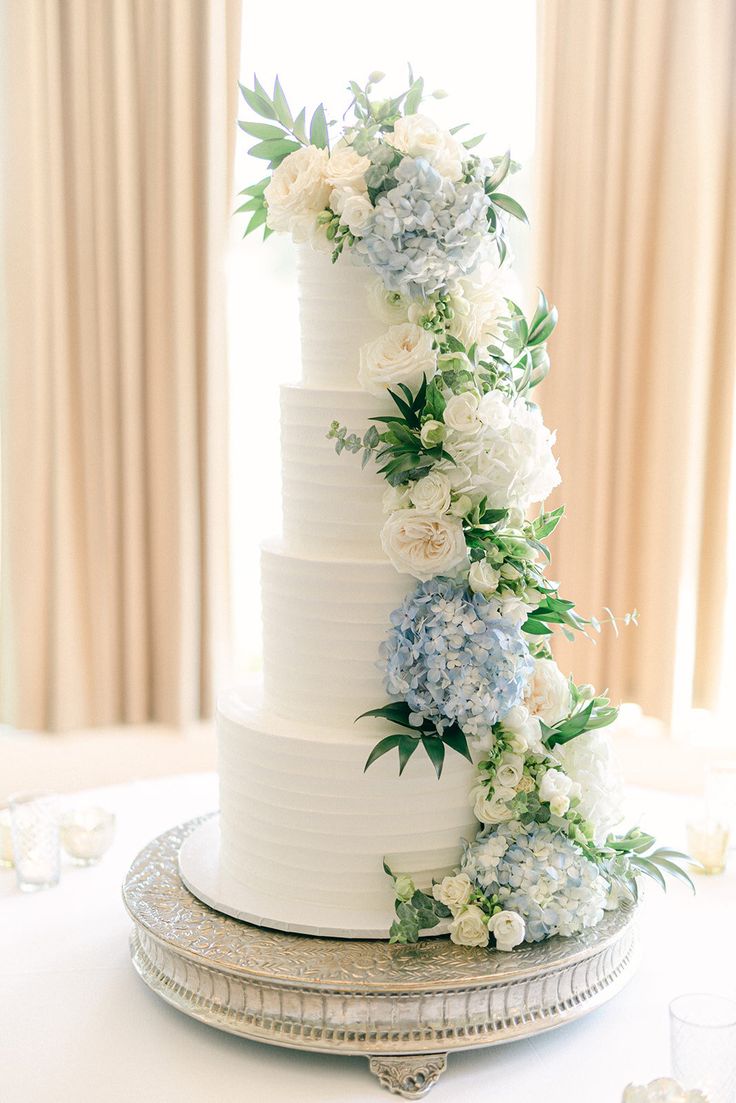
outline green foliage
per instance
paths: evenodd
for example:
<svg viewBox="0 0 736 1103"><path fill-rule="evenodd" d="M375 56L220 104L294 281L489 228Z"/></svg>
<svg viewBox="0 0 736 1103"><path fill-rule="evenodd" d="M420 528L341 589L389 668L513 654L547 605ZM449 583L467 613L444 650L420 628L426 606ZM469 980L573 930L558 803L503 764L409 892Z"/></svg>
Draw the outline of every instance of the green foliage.
<svg viewBox="0 0 736 1103"><path fill-rule="evenodd" d="M410 877L405 874L394 874L384 858L383 867L387 875L392 878L396 891L395 910L397 917L390 929L390 943L413 944L419 940L420 931L435 928L441 920L451 917L451 912L446 906L435 900L433 896L416 889Z"/></svg>
<svg viewBox="0 0 736 1103"><path fill-rule="evenodd" d="M546 342L556 326L558 315L555 307L551 307L541 289L538 294L538 306L531 320L527 321L521 308L508 299L509 317L501 324L502 346L492 346L488 351L488 358L479 362L479 368L490 386L504 385L517 395L525 395L544 380L549 371L550 362L546 349Z"/></svg>
<svg viewBox="0 0 736 1103"><path fill-rule="evenodd" d="M581 689L570 679L570 687L572 707L569 715L552 727L541 721L542 735L547 748L565 744L584 732L598 729L608 726L614 722L618 715L618 709L611 705L609 698L604 694L592 696L581 693Z"/></svg>
<svg viewBox="0 0 736 1103"><path fill-rule="evenodd" d="M399 774L403 773L406 764L417 749L421 745L429 758L439 779L442 773L446 751L448 747L472 762L472 758L465 735L456 723L440 732L431 720L425 720L419 728L410 722L411 711L407 702L390 702L386 705L366 712L357 717L356 721L367 717L382 718L409 731L387 735L376 744L367 759L364 770L368 769L378 758L396 749L399 757Z"/></svg>
<svg viewBox="0 0 736 1103"><path fill-rule="evenodd" d="M654 881L666 892L668 876L684 882L694 893L695 887L691 878L681 863L685 862L692 863L692 859L685 853L666 847L657 847L655 837L634 827L622 836L610 835L603 847L591 849L591 856L601 865L613 884L617 885L634 899L638 898L638 879L644 875Z"/></svg>

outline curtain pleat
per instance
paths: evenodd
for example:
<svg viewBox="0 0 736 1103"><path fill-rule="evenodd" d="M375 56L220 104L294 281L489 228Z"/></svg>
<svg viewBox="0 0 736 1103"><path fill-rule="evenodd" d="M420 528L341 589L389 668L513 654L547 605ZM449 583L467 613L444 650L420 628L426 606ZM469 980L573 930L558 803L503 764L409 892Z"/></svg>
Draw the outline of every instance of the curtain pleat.
<svg viewBox="0 0 736 1103"><path fill-rule="evenodd" d="M230 209L239 45L239 0L7 0L1 15L5 57L3 143L6 184L3 198L2 541L0 564L0 720L23 728L51 729L153 720L175 724L210 712L212 673L228 645L225 423L224 254Z"/></svg>
<svg viewBox="0 0 736 1103"><path fill-rule="evenodd" d="M581 611L601 616L606 605L619 615L638 607L641 627L624 631L620 639L607 627L592 644L559 645L557 658L580 679L610 687L615 697L639 702L648 713L666 719L680 715L694 700L712 705L723 626L723 586L729 553L724 533L733 407L735 314L733 309L734 189L734 64L735 5L729 0L595 0L541 0L539 34L540 79L537 235L540 283L560 310L560 325L551 345L553 370L541 393L547 422L557 428L563 484L554 501L567 503L568 516L553 540L554 564L564 592L575 598Z"/></svg>

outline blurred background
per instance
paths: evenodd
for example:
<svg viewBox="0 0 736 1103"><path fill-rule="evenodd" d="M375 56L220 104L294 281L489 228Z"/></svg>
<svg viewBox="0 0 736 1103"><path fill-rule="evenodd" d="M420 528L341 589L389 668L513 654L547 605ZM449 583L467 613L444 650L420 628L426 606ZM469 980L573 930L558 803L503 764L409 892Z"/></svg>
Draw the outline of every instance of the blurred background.
<svg viewBox="0 0 736 1103"><path fill-rule="evenodd" d="M446 3L402 4L346 5L316 20L308 5L229 0L1 0L0 9L1 266L0 791L50 785L59 789L214 767L211 715L216 688L259 669L258 545L279 528L278 384L299 377L294 255L289 241L243 239L234 194L260 175L237 128L237 79L271 82L278 71L291 103L325 104L332 118L347 105L346 82L379 67L402 88L407 62L450 97L429 107L436 118L486 132L487 153L510 151L524 166L513 187L533 218L513 243L526 307L542 285L561 315L551 346L553 370L540 396L547 424L557 429L563 485L549 505L567 504L567 519L555 535L554 562L563 590L586 616L639 610L640 626L559 648L558 662L624 704L617 736L628 779L643 785L701 792L710 766L736 762L732 688L736 667L736 4L731 0L460 0L448 20Z"/></svg>

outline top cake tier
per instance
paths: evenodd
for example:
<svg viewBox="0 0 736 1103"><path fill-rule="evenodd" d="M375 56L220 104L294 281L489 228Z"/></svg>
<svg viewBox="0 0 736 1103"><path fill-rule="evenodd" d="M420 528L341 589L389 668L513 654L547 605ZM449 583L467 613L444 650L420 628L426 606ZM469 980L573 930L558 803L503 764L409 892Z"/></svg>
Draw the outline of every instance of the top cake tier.
<svg viewBox="0 0 736 1103"><path fill-rule="evenodd" d="M355 265L349 255L343 255L333 265L329 253L316 252L308 245L297 248L298 283L300 312L303 384L310 387L356 389L360 347L385 332L386 326L370 314L368 288L374 278L366 267Z"/></svg>

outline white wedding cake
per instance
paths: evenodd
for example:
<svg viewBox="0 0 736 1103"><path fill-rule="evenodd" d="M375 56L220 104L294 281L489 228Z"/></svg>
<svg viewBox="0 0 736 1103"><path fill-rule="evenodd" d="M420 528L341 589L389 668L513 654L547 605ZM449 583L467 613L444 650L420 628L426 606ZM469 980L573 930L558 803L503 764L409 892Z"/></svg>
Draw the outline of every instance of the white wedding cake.
<svg viewBox="0 0 736 1103"><path fill-rule="evenodd" d="M377 401L358 387L359 347L381 333L382 325L371 313L367 288L371 275L345 255L333 266L328 255L302 245L298 259L303 382L282 387L283 539L266 544L262 551L263 687L256 691L233 690L220 697L217 719L219 749L221 864L228 880L238 884L239 911L253 920L279 929L350 936L387 936L393 917L394 889L383 869L384 856L393 868L411 870L425 888L458 864L462 838L473 838L477 827L468 800L474 767L459 755L449 760L439 782L427 756L414 755L401 777L388 755L363 772L367 756L377 737L394 729L385 721L355 725L355 718L385 696L377 659L390 614L414 583L410 576L398 574L381 549L383 480L353 455L338 456L325 431L334 417L366 429Z"/></svg>
<svg viewBox="0 0 736 1103"><path fill-rule="evenodd" d="M421 77L396 96L375 95L383 74L373 72L364 86L350 82L351 101L339 132L319 106L307 126L305 109L293 114L277 78L272 97L258 81L241 92L256 118L239 125L257 141L249 152L268 163L267 176L244 189L248 229L289 233L298 248L303 380L282 390L283 536L262 548L263 680L259 689L229 691L218 704L220 816L187 837L180 854L181 876L200 899L237 918L287 931L343 937L386 937L405 944L445 930L456 944L509 952L524 942L579 934L636 892L638 877L688 879L679 855L637 828L621 833L621 790L605 729L618 712L606 695L563 674L554 658L554 639L636 621L636 614L584 618L548 576L549 539L565 510L544 508L559 481L552 434L533 398L551 363L545 346L557 320L543 293L531 318L508 297L509 225L527 215L505 188L516 167L508 153L491 158L475 152L483 136L461 139L419 110L426 95Z"/></svg>

